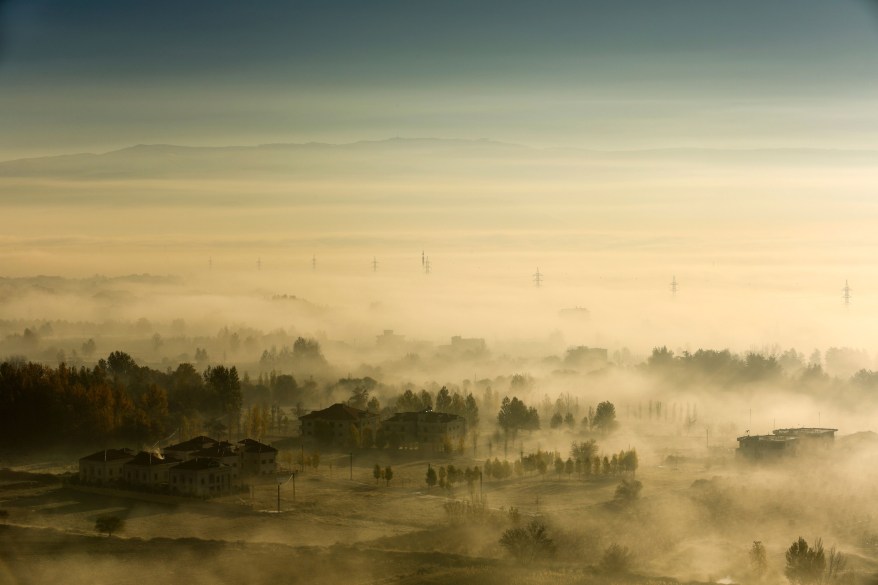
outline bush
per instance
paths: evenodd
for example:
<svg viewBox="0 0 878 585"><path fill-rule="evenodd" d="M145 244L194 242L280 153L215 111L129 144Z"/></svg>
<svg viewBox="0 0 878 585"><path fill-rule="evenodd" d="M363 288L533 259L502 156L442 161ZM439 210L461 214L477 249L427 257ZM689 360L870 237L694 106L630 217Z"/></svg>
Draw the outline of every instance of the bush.
<svg viewBox="0 0 878 585"><path fill-rule="evenodd" d="M631 554L628 548L612 543L604 552L600 563L600 567L604 572L617 574L627 572L631 564Z"/></svg>
<svg viewBox="0 0 878 585"><path fill-rule="evenodd" d="M629 479L623 479L621 483L616 488L614 496L614 499L618 501L632 501L638 498L642 489L642 484L639 480Z"/></svg>
<svg viewBox="0 0 878 585"><path fill-rule="evenodd" d="M555 544L547 535L545 525L535 519L524 528L511 528L505 531L500 540L500 544L519 562L523 564L529 564L535 561L550 558L555 554Z"/></svg>

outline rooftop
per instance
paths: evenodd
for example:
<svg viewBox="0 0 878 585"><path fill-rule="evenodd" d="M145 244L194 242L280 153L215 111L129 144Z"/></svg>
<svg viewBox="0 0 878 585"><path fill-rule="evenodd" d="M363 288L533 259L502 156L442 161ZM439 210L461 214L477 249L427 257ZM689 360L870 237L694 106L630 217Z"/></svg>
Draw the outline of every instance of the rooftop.
<svg viewBox="0 0 878 585"><path fill-rule="evenodd" d="M194 451L206 448L217 443L217 441L209 437L201 435L177 444L166 447L163 450L170 451Z"/></svg>
<svg viewBox="0 0 878 585"><path fill-rule="evenodd" d="M341 403L337 403L325 409L309 413L300 417L300 420L314 419L319 420L352 421L356 421L366 417L375 416L370 413Z"/></svg>
<svg viewBox="0 0 878 585"><path fill-rule="evenodd" d="M128 459L133 458L135 454L131 449L124 448L122 449L106 449L81 458L80 461L112 461L122 459Z"/></svg>
<svg viewBox="0 0 878 585"><path fill-rule="evenodd" d="M167 464L171 464L179 462L180 460L176 458L168 456L163 456L160 454L151 452L141 451L130 461L125 465L143 466L147 466Z"/></svg>

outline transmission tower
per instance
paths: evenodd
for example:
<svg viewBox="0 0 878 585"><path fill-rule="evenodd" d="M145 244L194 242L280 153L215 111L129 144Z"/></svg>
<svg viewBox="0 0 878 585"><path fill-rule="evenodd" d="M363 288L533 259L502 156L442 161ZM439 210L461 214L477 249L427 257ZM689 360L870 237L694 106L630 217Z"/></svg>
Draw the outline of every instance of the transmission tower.
<svg viewBox="0 0 878 585"><path fill-rule="evenodd" d="M431 262L429 257L426 257L424 263L425 261L424 266L425 274L430 274L431 272Z"/></svg>
<svg viewBox="0 0 878 585"><path fill-rule="evenodd" d="M425 267L426 263L426 260L425 253L422 249L422 267Z"/></svg>
<svg viewBox="0 0 878 585"><path fill-rule="evenodd" d="M262 264L261 262L261 258L258 258L257 261L257 270L260 271L261 269Z"/></svg>
<svg viewBox="0 0 878 585"><path fill-rule="evenodd" d="M372 268L373 266L373 272L377 272L378 263L376 257L373 257Z"/></svg>
<svg viewBox="0 0 878 585"><path fill-rule="evenodd" d="M678 283L676 279L675 275L674 275L670 284L671 291L673 296L676 296L676 294L678 290Z"/></svg>
<svg viewBox="0 0 878 585"><path fill-rule="evenodd" d="M848 282L846 279L844 288L842 289L843 295L844 303L846 307L850 304L852 290L849 286Z"/></svg>
<svg viewBox="0 0 878 585"><path fill-rule="evenodd" d="M538 267L537 270L532 276L533 276L533 281L536 287L540 289L543 279L543 275L540 271Z"/></svg>
<svg viewBox="0 0 878 585"><path fill-rule="evenodd" d="M209 271L212 271L212 267L213 263L212 261L212 257L213 256L209 257Z"/></svg>
<svg viewBox="0 0 878 585"><path fill-rule="evenodd" d="M316 271L316 265L317 263L316 258L316 254L312 255L312 271Z"/></svg>

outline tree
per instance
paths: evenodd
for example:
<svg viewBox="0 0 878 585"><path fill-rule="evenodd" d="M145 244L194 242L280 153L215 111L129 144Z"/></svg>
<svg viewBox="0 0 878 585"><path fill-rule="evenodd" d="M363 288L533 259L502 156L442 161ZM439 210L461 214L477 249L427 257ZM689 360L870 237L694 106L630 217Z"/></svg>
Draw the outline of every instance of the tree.
<svg viewBox="0 0 878 585"><path fill-rule="evenodd" d="M95 530L98 532L106 533L109 538L113 534L111 533L124 529L124 521L117 516L105 515L107 516L99 516L95 522Z"/></svg>
<svg viewBox="0 0 878 585"><path fill-rule="evenodd" d="M428 469L426 473L426 482L429 489L433 487L437 484L437 474L435 470L428 463Z"/></svg>
<svg viewBox="0 0 878 585"><path fill-rule="evenodd" d="M610 432L617 427L615 406L610 401L605 401L598 404L595 414L592 420L592 425L596 427L603 432Z"/></svg>
<svg viewBox="0 0 878 585"><path fill-rule="evenodd" d="M376 480L376 484L383 476L383 472L382 469L379 464L376 463L373 469L373 476Z"/></svg>
<svg viewBox="0 0 878 585"><path fill-rule="evenodd" d="M563 419L562 415L557 411L550 419L550 428L555 429L561 427L563 423Z"/></svg>
<svg viewBox="0 0 878 585"><path fill-rule="evenodd" d="M442 387L437 394L434 409L438 412L451 412L452 399L449 391L446 386L442 386Z"/></svg>
<svg viewBox="0 0 878 585"><path fill-rule="evenodd" d="M539 416L535 408L529 408L520 400L516 397L510 398L504 396L497 418L499 424L507 434L512 434L513 441L519 429L534 430L539 429Z"/></svg>
<svg viewBox="0 0 878 585"><path fill-rule="evenodd" d="M385 468L384 473L384 478L386 482L386 486L388 486L394 475L392 468L389 465Z"/></svg>
<svg viewBox="0 0 878 585"><path fill-rule="evenodd" d="M600 563L600 567L604 572L616 574L627 572L630 567L631 561L631 554L628 548L612 543L604 552Z"/></svg>
<svg viewBox="0 0 878 585"><path fill-rule="evenodd" d="M575 460L587 461L596 454L597 450L596 442L592 439L579 443L575 441L571 444L570 456Z"/></svg>
<svg viewBox="0 0 878 585"><path fill-rule="evenodd" d="M768 568L766 552L764 546L761 541L754 541L749 553L749 560L752 573L760 580L765 574Z"/></svg>
<svg viewBox="0 0 878 585"><path fill-rule="evenodd" d="M523 564L529 564L537 560L551 557L555 551L555 543L548 537L545 525L535 519L526 528L511 528L505 531L500 540L500 544L519 562Z"/></svg>
<svg viewBox="0 0 878 585"><path fill-rule="evenodd" d="M786 562L785 575L792 585L808 585L818 583L822 580L826 562L821 538L816 540L814 547L810 547L804 538L799 537L785 553Z"/></svg>
<svg viewBox="0 0 878 585"><path fill-rule="evenodd" d="M834 583L839 580L841 573L845 570L847 563L847 559L834 545L830 550L828 561L826 568L825 583Z"/></svg>

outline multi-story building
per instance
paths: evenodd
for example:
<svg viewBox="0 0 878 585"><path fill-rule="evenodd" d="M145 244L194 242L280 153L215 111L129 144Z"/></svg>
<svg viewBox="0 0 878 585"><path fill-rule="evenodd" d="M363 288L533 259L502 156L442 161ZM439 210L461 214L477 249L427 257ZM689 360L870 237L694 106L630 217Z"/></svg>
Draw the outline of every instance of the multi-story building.
<svg viewBox="0 0 878 585"><path fill-rule="evenodd" d="M241 468L241 473L246 476L254 476L271 475L275 473L277 468L277 449L252 439L245 439L237 443L240 445L238 452L240 456Z"/></svg>
<svg viewBox="0 0 878 585"><path fill-rule="evenodd" d="M436 452L444 452L458 447L466 435L466 419L458 415L433 411L428 409L423 411L398 413L382 423L384 433L390 443L409 448L427 449Z"/></svg>
<svg viewBox="0 0 878 585"><path fill-rule="evenodd" d="M314 443L319 443L345 447L354 446L371 446L380 424L379 415L340 403L336 403L328 408L310 413L300 417L303 441Z"/></svg>
<svg viewBox="0 0 878 585"><path fill-rule="evenodd" d="M126 484L154 487L169 483L169 469L182 461L170 456L145 451L141 451L134 458L123 465L123 479Z"/></svg>
<svg viewBox="0 0 878 585"><path fill-rule="evenodd" d="M113 483L122 479L123 465L135 458L135 452L124 447L123 449L105 449L79 459L79 479L84 483L100 484Z"/></svg>
<svg viewBox="0 0 878 585"><path fill-rule="evenodd" d="M203 459L199 458L186 461L178 464L171 468L169 474L169 484L172 491L182 494L204 497L214 496L229 493L232 488L232 468L214 459Z"/></svg>

